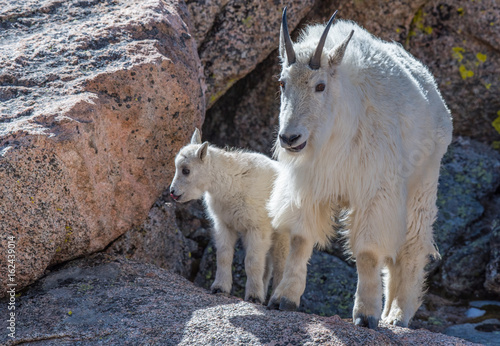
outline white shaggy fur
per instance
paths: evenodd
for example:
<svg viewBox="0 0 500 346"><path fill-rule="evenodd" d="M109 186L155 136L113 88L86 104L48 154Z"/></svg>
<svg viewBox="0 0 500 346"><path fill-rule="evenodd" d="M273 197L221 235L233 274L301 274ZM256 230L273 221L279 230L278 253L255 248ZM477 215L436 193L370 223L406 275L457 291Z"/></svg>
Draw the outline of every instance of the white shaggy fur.
<svg viewBox="0 0 500 346"><path fill-rule="evenodd" d="M273 288L277 286L281 278L289 246L289 236L287 232L276 233L271 226L271 220L266 209L273 183L278 171L279 164L263 155L239 150L228 151L211 146L206 142L202 144L200 132L196 129L192 137L191 143L180 150L175 159L176 171L170 190L173 198L180 202L185 202L203 197L208 213L214 224L214 235L217 252L217 268L215 280L211 287L213 292L229 293L232 285L232 266L235 244L240 233L246 250L245 269L247 276L245 299L264 303L269 281L273 270Z"/></svg>
<svg viewBox="0 0 500 346"><path fill-rule="evenodd" d="M297 61L289 65L284 47L283 29L280 45L282 68L280 79L282 86L279 137L296 139L292 145L278 138L275 148L275 155L285 168L277 179L269 205L274 227L291 228L292 242L283 278L272 297L268 306L288 309L291 305L298 306L305 287L306 269L314 244L325 245L332 233L331 220L332 205L350 208L349 229L346 236L357 265L358 281L352 320L358 325L376 327L381 316L385 322L406 326L421 303L424 268L429 255L438 255L433 242L432 227L437 212L436 201L440 162L452 138L452 119L430 72L398 44L385 42L376 38L353 22L339 20L331 28L324 47L319 70L310 69L309 64L325 25L308 26L294 46ZM380 274L384 266L388 270L384 278L385 306L382 314L382 285ZM324 91L317 90L317 84L324 84Z"/></svg>

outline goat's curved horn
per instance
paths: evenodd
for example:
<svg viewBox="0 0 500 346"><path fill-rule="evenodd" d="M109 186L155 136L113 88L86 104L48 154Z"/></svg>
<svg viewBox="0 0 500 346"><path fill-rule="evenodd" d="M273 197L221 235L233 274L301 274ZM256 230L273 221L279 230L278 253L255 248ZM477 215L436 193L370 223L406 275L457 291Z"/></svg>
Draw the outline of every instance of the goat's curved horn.
<svg viewBox="0 0 500 346"><path fill-rule="evenodd" d="M296 59L295 54L290 36L288 30L288 28L286 16L287 7L285 7L283 11L282 20L282 25L281 32L283 36L283 40L285 44L286 53L288 62L288 65L295 63Z"/></svg>
<svg viewBox="0 0 500 346"><path fill-rule="evenodd" d="M321 65L321 58L324 45L331 25L338 11L338 9L332 16L327 24L321 37L315 52L309 64L309 66L313 69L319 69Z"/></svg>

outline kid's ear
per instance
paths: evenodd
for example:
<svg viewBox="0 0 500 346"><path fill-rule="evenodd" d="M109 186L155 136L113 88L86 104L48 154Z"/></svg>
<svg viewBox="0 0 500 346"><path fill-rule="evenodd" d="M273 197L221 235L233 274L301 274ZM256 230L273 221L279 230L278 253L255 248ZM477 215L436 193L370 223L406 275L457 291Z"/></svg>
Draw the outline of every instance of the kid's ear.
<svg viewBox="0 0 500 346"><path fill-rule="evenodd" d="M197 151L196 154L199 159L203 161L205 158L208 152L208 148L209 144L208 142L204 142Z"/></svg>
<svg viewBox="0 0 500 346"><path fill-rule="evenodd" d="M341 62L343 58L348 44L353 36L354 30L352 30L345 40L338 46L332 49L328 54L329 65L332 66L338 66Z"/></svg>
<svg viewBox="0 0 500 346"><path fill-rule="evenodd" d="M191 144L201 144L201 133L199 129L197 128L195 128L195 130L191 138Z"/></svg>

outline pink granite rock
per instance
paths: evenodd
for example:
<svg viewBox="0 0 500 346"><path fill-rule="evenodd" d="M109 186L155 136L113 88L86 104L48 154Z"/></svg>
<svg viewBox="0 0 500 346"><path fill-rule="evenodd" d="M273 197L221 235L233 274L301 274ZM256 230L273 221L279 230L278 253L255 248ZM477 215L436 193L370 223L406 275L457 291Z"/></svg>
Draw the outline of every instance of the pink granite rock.
<svg viewBox="0 0 500 346"><path fill-rule="evenodd" d="M0 115L0 234L1 238L0 273L0 296L5 294L7 236L16 238L16 282L19 288L32 282L42 275L47 266L100 250L133 226L143 222L154 202L168 185L174 173L172 161L179 148L186 142L194 127L202 125L205 109L203 75L194 40L191 36L186 23L189 14L183 2L152 0L120 1L15 1L0 9Z"/></svg>

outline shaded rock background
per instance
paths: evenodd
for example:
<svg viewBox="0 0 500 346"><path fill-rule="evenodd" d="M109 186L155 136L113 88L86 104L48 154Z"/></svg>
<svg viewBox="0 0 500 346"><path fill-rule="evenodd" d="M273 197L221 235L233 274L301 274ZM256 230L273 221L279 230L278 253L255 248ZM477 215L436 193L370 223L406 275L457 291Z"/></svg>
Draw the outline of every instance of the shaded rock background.
<svg viewBox="0 0 500 346"><path fill-rule="evenodd" d="M179 229L176 224L175 207L172 203L164 203L162 199L166 198L165 193L154 205L150 211L146 220L141 226L134 227L121 236L110 245L106 251L110 253L123 255L128 259L143 261L170 270L187 278L191 278L192 273L198 271L198 264L195 260L199 247L197 242L186 237Z"/></svg>
<svg viewBox="0 0 500 346"><path fill-rule="evenodd" d="M497 190L500 184L500 157L499 153L478 142L457 138L450 147L443 160L440 175L440 181L437 205L439 209L438 217L434 225L435 233L435 239L442 257L442 262L431 265L437 272L430 280L432 286L435 290L440 290L449 297L484 297L495 294L488 284L486 270L489 263L493 264L497 255L490 252L490 243L498 226L500 219Z"/></svg>
<svg viewBox="0 0 500 346"><path fill-rule="evenodd" d="M318 0L283 2L224 0L190 0L186 1L154 0L120 3L110 0L78 1L13 1L0 10L0 182L0 248L5 250L7 235L17 235L17 277L20 288L38 279L48 267L99 250L167 268L207 288L215 275L214 249L210 242L211 226L199 201L183 205L174 204L166 191L174 173L173 156L187 142L194 126L203 126L203 137L216 144L242 147L269 154L278 123L279 99L277 80L280 70L277 53L281 9L287 5L293 39L305 24L326 21L336 8L341 18L354 20L382 39L397 41L429 66L453 114L456 138L446 158L441 172L438 219L435 226L437 240L443 259L430 265L429 292L412 325L442 332L449 325L468 321L462 316L470 299L497 298L500 291L500 204L500 156L493 148L500 149L499 46L500 6L494 1L341 1ZM302 311L349 317L356 280L353 264L343 253L340 240L325 252L316 252L309 265L308 283L301 307ZM235 296L243 296L245 280L243 266L244 250L240 247L234 259ZM7 277L4 256L0 258L0 277ZM5 295L4 280L0 284L0 296ZM71 291L62 289L61 296Z"/></svg>
<svg viewBox="0 0 500 346"><path fill-rule="evenodd" d="M100 255L67 263L40 280L24 295L18 298L16 340L10 339L6 332L0 333L0 343L4 345L31 343L42 345L76 344L109 345L141 344L196 345L220 344L227 345L298 344L317 344L326 342L336 345L371 344L397 345L416 343L431 345L474 345L469 342L456 338L423 330L411 330L382 324L377 330L356 327L351 323L337 317L322 317L305 313L271 311L260 305L248 303L236 298L210 294L176 274L153 265L143 264L124 259ZM8 311L5 304L0 304L0 316L7 316ZM0 328L6 331L7 323L3 317L0 322Z"/></svg>

